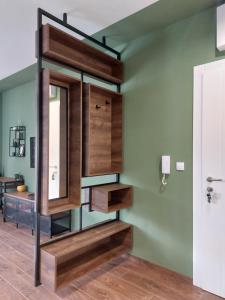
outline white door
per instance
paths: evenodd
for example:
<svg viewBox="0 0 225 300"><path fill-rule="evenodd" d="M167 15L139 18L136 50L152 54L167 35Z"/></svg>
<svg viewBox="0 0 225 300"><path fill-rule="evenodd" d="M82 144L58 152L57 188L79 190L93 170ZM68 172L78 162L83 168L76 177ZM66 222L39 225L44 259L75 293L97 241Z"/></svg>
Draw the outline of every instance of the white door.
<svg viewBox="0 0 225 300"><path fill-rule="evenodd" d="M194 238L193 243L194 256L193 273L194 284L218 296L225 297L225 60L197 67L194 72L194 134L193 165L194 172L193 183L193 197L194 201L193 206L194 227L193 234Z"/></svg>

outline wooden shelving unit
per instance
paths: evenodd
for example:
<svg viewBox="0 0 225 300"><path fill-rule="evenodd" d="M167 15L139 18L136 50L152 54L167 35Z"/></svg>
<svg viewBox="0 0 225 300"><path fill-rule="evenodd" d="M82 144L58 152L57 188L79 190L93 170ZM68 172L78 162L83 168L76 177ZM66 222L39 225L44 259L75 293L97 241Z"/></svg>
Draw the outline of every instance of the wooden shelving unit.
<svg viewBox="0 0 225 300"><path fill-rule="evenodd" d="M87 72L91 74L113 83L122 83L123 73L123 66L122 62L89 45L70 35L52 26L52 25L47 24L43 25L42 32L43 45L42 52L44 57L52 59L56 61Z"/></svg>
<svg viewBox="0 0 225 300"><path fill-rule="evenodd" d="M74 235L42 247L41 252L41 279L43 284L54 291L64 286L73 280L89 272L104 263L130 250L132 246L132 226L128 224L119 221L115 221L89 230L85 232Z"/></svg>
<svg viewBox="0 0 225 300"><path fill-rule="evenodd" d="M102 175L106 174L119 173L122 171L122 94L115 92L90 84L85 84L83 90L83 166L83 175L86 176Z"/></svg>
<svg viewBox="0 0 225 300"><path fill-rule="evenodd" d="M132 198L132 187L119 184L123 161L122 156L122 94L119 93L123 79L123 64L120 60L121 53L108 46L105 38L100 41L84 33L67 22L67 14L65 13L62 20L43 10L38 8L37 59L37 76L38 131L37 142L39 149L37 153L37 167L36 186L41 188L36 191L36 206L36 218L37 230L40 234L40 214L50 215L79 207L79 232L72 233L65 235L41 245L38 233L35 245L35 285L42 283L54 291L64 286L73 280L91 271L100 265L132 249L132 226L119 221L120 217L119 210L131 206ZM49 85L54 85L61 88L60 95L64 104L67 95L68 100L67 115L68 122L67 133L63 134L65 127L60 125L60 136L66 137L60 145L66 145L60 153L61 160L61 152L67 153L67 163L68 172L59 165L64 175L59 177L67 179L60 184L60 189L64 191L59 198L48 200L49 184L47 179L49 175L49 122ZM95 224L88 228L83 228L82 209L86 205L102 212L116 211L115 218L106 221L102 224ZM81 187L81 178L88 176L105 175L108 174L116 174L116 184L98 188L93 186ZM80 80L65 75L54 71L42 70L45 60L80 73ZM43 16L70 30L96 45L100 50L49 24L43 25ZM92 77L112 85L116 88L116 92L83 82L87 77ZM89 200L81 205L81 188L89 189L90 194ZM65 117L65 104L62 110ZM109 56L105 51L117 57ZM90 197L93 191L93 201ZM68 189L63 189L64 185Z"/></svg>
<svg viewBox="0 0 225 300"><path fill-rule="evenodd" d="M132 186L128 185L120 184L111 184L107 185L104 185L92 188L92 209L100 212L107 213L120 210L120 209L129 208L132 204L133 189Z"/></svg>

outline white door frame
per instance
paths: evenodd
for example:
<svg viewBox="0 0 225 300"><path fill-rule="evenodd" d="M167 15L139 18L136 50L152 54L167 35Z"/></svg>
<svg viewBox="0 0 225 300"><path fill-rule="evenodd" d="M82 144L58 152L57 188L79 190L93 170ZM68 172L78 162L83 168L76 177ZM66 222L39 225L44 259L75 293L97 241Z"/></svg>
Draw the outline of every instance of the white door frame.
<svg viewBox="0 0 225 300"><path fill-rule="evenodd" d="M197 261L195 250L197 244L200 239L198 229L200 226L199 220L201 220L200 209L202 193L201 194L202 188L202 162L201 158L202 154L202 81L202 77L204 70L216 69L217 68L225 65L225 59L224 59L202 65L194 67L194 75L193 114L193 283L201 287L201 284L197 276L198 272L196 268L196 259Z"/></svg>

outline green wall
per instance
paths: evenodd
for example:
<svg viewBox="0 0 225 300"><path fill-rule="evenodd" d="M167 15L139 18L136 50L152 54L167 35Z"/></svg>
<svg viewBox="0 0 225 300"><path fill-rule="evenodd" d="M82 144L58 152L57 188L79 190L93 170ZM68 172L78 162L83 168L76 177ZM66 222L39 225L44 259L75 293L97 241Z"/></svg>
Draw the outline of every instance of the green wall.
<svg viewBox="0 0 225 300"><path fill-rule="evenodd" d="M125 83L122 89L124 96L124 173L122 177L122 182L132 184L134 188L134 203L132 208L121 212L122 219L134 225L134 247L132 253L153 262L187 275L192 275L192 134L193 67L222 57L215 51L215 10L211 9L179 22L153 33L139 38L121 46L123 51L122 58L125 64ZM14 89L4 92L2 96L2 112L3 152L2 159L6 175L12 175L16 172L20 172L25 175L26 182L33 190L34 170L29 168L29 152L25 159L8 158L8 128L18 120L22 120L27 129L27 144L30 136L35 136L34 91L34 82L29 82ZM160 157L164 154L171 155L172 163L172 171L165 191L160 191ZM91 214L84 210L85 225L100 220L99 214L95 213ZM175 171L175 161L185 161L185 172L179 173ZM126 25L126 19L119 24ZM101 219L106 216L101 215Z"/></svg>
<svg viewBox="0 0 225 300"><path fill-rule="evenodd" d="M15 173L20 173L24 175L25 179L25 183L28 187L30 191L34 191L34 169L30 169L30 137L35 136L36 121L35 102L35 82L31 81L2 93L1 121L2 133L1 137L2 149L2 155L1 159L2 163L2 167L4 171L5 176L14 176ZM16 125L22 125L26 126L26 154L25 158L9 157L9 128Z"/></svg>
<svg viewBox="0 0 225 300"><path fill-rule="evenodd" d="M123 182L134 185L134 203L132 208L122 213L122 219L135 225L133 254L144 258L148 260L187 275L192 276L192 136L193 82L193 66L216 60L217 54L215 50L215 10L211 9L156 32L133 41L126 45L122 58L125 63L125 83L123 87L123 92L125 96L125 145L124 149L125 171L122 177ZM172 169L165 192L160 191L160 155L171 155L172 163ZM175 172L175 161L185 161L185 172Z"/></svg>

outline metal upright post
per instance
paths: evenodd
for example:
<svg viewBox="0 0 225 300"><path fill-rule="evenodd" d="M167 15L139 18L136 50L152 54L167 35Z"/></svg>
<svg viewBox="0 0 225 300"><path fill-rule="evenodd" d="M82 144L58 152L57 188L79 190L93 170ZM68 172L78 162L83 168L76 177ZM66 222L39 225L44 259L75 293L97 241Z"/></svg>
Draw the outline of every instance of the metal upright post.
<svg viewBox="0 0 225 300"><path fill-rule="evenodd" d="M103 36L102 39L103 44L106 45L106 36Z"/></svg>
<svg viewBox="0 0 225 300"><path fill-rule="evenodd" d="M80 213L79 222L79 230L82 231L83 227L83 206L81 205L79 209L79 215Z"/></svg>
<svg viewBox="0 0 225 300"><path fill-rule="evenodd" d="M120 183L120 173L117 173L116 175L116 179L117 183ZM120 211L117 211L116 214L116 219L119 220L120 220ZM121 91L121 86L119 83L117 86L117 92L120 93ZM120 60L121 60L121 55L119 52L117 55L117 59Z"/></svg>
<svg viewBox="0 0 225 300"><path fill-rule="evenodd" d="M42 137L42 128L41 124L42 116L42 95L41 91L42 81L41 75L42 67L42 61L41 54L42 44L41 46L42 40L41 36L42 26L42 14L40 9L38 9L37 18L37 26L36 45L37 67L37 85L36 89L37 95L36 107L37 113L37 119L36 142L36 149L35 153L36 157L36 175L35 182L36 186L35 199L35 278L34 282L35 286L40 285L40 205L41 189L40 191L41 183L41 152L42 146L41 144L42 140L41 135Z"/></svg>
<svg viewBox="0 0 225 300"><path fill-rule="evenodd" d="M120 93L121 91L121 84L118 84L117 87L117 92ZM117 57L117 58L120 62L121 58L121 53L118 52Z"/></svg>
<svg viewBox="0 0 225 300"><path fill-rule="evenodd" d="M89 188L89 212L90 212L94 211L92 209L92 188Z"/></svg>
<svg viewBox="0 0 225 300"><path fill-rule="evenodd" d="M63 21L66 25L67 23L67 13L63 13Z"/></svg>

